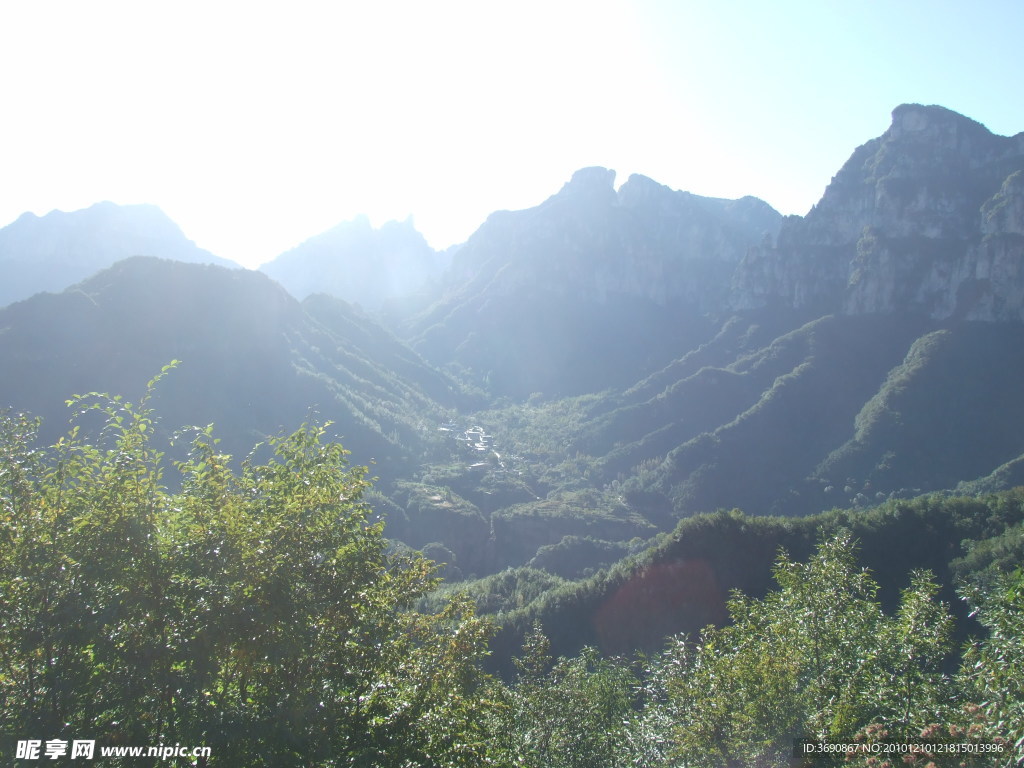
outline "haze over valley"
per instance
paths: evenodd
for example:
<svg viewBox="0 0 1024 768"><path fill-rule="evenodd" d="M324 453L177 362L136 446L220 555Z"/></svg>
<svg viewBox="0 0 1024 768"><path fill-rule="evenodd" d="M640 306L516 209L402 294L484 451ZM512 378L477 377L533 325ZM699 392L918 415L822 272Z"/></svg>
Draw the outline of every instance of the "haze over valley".
<svg viewBox="0 0 1024 768"><path fill-rule="evenodd" d="M360 218L315 236L254 272L235 268L195 246L155 208L102 204L82 211L23 217L0 232L0 266L11 303L0 312L4 365L0 386L6 404L44 417L44 434L55 437L66 428L65 398L101 390L133 397L162 365L180 359L156 396L166 433L187 424L215 424L229 454L242 458L252 444L317 412L360 463L380 474L378 510L395 540L434 552L450 574L476 578L548 559L551 547L565 552L561 576L589 575L685 517L736 507L755 515L805 516L835 507L864 507L934 491L1004 490L1022 481L1024 414L1014 393L1024 360L1014 353L1024 315L1021 239L1024 235L1024 138L995 136L978 123L938 106L897 107L889 130L856 149L807 217L784 217L755 197L726 200L680 192L636 174L616 187L613 170L582 168L543 204L526 210L495 212L464 244L437 254L408 221L375 228Z"/></svg>
<svg viewBox="0 0 1024 768"><path fill-rule="evenodd" d="M513 679L540 626L553 655L659 653L668 637L714 625L744 626L730 590L769 600L780 546L803 563L831 536L855 536L878 584L880 604L892 612L916 569L929 568L966 637L968 609L954 591L966 581L994 583L1022 557L1024 457L1024 133L1000 137L975 120L940 106L905 104L894 108L888 129L855 148L806 216L783 215L755 196L726 199L673 189L636 173L621 181L606 167L580 168L538 206L492 213L464 243L437 252L409 220L374 226L365 216L340 223L249 271L198 247L159 208L101 203L79 211L23 216L0 231L0 403L42 418L38 438L51 445L67 432L72 396L103 392L150 404L156 417L145 439L167 454L160 487L189 494L222 459L238 470L269 457L268 444L304 423L318 423L376 478L363 496L394 557L420 551L437 566L443 585L417 592L417 610L438 611L458 591L495 625L486 668ZM179 429L212 425L218 453L193 466ZM85 435L106 436L88 411L79 422Z"/></svg>

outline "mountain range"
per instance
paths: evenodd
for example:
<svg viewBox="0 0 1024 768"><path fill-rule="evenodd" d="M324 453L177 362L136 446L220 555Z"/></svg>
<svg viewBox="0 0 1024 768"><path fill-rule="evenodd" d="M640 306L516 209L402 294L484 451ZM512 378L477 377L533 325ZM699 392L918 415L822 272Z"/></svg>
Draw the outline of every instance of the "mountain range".
<svg viewBox="0 0 1024 768"><path fill-rule="evenodd" d="M381 478L370 499L395 540L431 553L452 580L515 572L510 581L579 579L640 551L658 535L699 514L737 507L752 515L810 516L832 508L862 509L931 492L984 493L1024 484L1024 229L1024 134L1004 138L941 106L902 105L885 133L856 149L807 216L783 216L758 199L721 200L670 189L640 175L617 187L611 169L583 168L543 204L527 210L496 212L460 247L436 254L408 221L373 229L364 218L324 232L254 272L183 261L208 261L154 208L101 205L77 214L24 217L0 232L0 269L10 305L0 310L0 402L41 415L51 438L66 427L65 399L77 392L110 391L134 397L169 360L182 361L159 385L157 401L167 436L182 425L214 423L229 453L242 458L253 443L316 414L334 422L333 433ZM714 572L726 595L731 576ZM89 220L129 224L83 226Z"/></svg>

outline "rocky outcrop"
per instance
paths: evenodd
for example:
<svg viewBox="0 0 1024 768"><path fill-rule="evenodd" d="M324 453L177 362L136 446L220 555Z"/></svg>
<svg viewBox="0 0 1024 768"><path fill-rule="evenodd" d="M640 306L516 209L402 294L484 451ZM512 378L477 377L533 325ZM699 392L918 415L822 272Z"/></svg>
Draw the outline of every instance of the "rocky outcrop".
<svg viewBox="0 0 1024 768"><path fill-rule="evenodd" d="M542 285L565 296L605 301L618 294L659 304L682 301L718 310L728 290L732 271L750 246L777 232L782 217L766 203L750 196L737 200L709 198L671 189L635 173L616 192L614 171L596 166L578 170L557 194L535 208L515 212L503 211L493 214L456 254L448 279L449 304L479 292L506 293Z"/></svg>
<svg viewBox="0 0 1024 768"><path fill-rule="evenodd" d="M1021 171L1024 167L1024 133L1011 137L995 136L979 123L937 106L903 105L894 111L891 127L881 136L858 148L832 181L819 204L804 217L788 217L776 239L751 250L735 272L731 305L738 310L775 304L849 314L911 312L926 314L934 319L1024 320L1024 282L1019 265L1023 257Z"/></svg>
<svg viewBox="0 0 1024 768"><path fill-rule="evenodd" d="M523 272L524 281L535 287L541 277L551 288L569 296L605 301L616 294L660 304L681 301L707 310L720 308L733 269L751 245L776 232L782 217L767 204L755 198L724 200L673 190L645 176L634 174L616 191L614 171L597 167L578 170L560 192L537 208L515 214L516 222L504 263L511 272ZM484 231L483 236L468 243L458 257L462 261L474 259L497 248Z"/></svg>
<svg viewBox="0 0 1024 768"><path fill-rule="evenodd" d="M611 241L612 256L595 265L590 277L595 293L601 297L618 292L660 303L682 302L698 307L703 311L717 311L722 306L733 271L750 247L777 232L782 217L765 202L753 197L731 200L704 197L671 189L644 176L634 174L621 186L612 204L617 208L621 222Z"/></svg>

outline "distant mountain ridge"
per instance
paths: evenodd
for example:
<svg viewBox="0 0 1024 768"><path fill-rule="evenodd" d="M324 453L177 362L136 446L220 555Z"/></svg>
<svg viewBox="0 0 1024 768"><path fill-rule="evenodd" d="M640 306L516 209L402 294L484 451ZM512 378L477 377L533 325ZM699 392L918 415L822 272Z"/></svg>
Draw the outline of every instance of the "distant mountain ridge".
<svg viewBox="0 0 1024 768"><path fill-rule="evenodd" d="M86 209L71 212L53 211L42 217L27 212L0 231L0 307L43 291L60 291L125 258L140 255L167 258L190 263L205 263L228 267L239 267L234 262L218 257L187 239L178 226L154 205L120 205L102 201Z"/></svg>
<svg viewBox="0 0 1024 768"><path fill-rule="evenodd" d="M448 262L446 254L434 251L409 219L402 222L390 221L378 228L372 227L367 217L359 216L311 238L261 266L260 270L276 280L300 300L314 293L324 293L358 304L371 311L381 310L390 301L409 299L434 286Z"/></svg>
<svg viewBox="0 0 1024 768"><path fill-rule="evenodd" d="M731 200L710 198L672 189L635 173L616 191L614 170L594 167L578 170L560 191L538 206L522 211L500 211L493 214L456 253L447 283L455 295L444 297L445 305L467 298L482 288L507 291L544 280L544 287L577 296L606 300L618 296L636 297L658 304L680 301L716 310L722 296L708 298L707 289L726 290L729 282L719 285L716 267L738 263L750 245L776 233L783 218L766 203L753 197Z"/></svg>

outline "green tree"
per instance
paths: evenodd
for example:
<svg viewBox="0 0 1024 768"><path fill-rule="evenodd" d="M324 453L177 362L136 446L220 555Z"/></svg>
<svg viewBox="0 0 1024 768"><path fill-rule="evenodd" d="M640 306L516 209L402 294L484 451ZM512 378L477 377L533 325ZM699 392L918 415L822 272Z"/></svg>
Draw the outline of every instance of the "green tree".
<svg viewBox="0 0 1024 768"><path fill-rule="evenodd" d="M987 637L971 646L965 654L961 673L964 684L974 700L974 708L990 737L1008 745L1004 765L1024 763L1024 570L1019 568L1013 573L994 578L992 585L986 588L967 588L965 597L975 608L977 617L988 633ZM965 725L968 730L974 724L979 732L983 729L974 723Z"/></svg>
<svg viewBox="0 0 1024 768"><path fill-rule="evenodd" d="M879 630L875 684L873 694L876 701L874 716L886 724L891 734L909 740L918 737L922 728L946 716L954 702L952 681L942 672L944 663L952 650L953 620L946 607L936 599L939 588L930 574L923 572L914 572L910 586L902 592L901 601L897 614L884 622Z"/></svg>
<svg viewBox="0 0 1024 768"><path fill-rule="evenodd" d="M672 732L652 728L655 737L673 740L672 760L686 766L787 765L795 738L848 741L864 726L881 719L904 734L931 722L944 705L945 682L940 668L948 649L951 624L946 608L934 600L936 587L926 575L917 573L896 616L886 616L876 601L877 585L864 570L856 568L856 547L847 533L823 542L807 563L798 563L781 554L774 572L779 589L758 600L737 594L729 603L730 625L705 630L697 642L673 641L657 671L665 676L664 689ZM648 714L645 720L655 724L659 719Z"/></svg>
<svg viewBox="0 0 1024 768"><path fill-rule="evenodd" d="M496 705L491 712L491 729L495 760L510 766L557 768L610 768L621 765L635 712L633 690L637 681L629 667L621 661L602 658L594 648L585 648L579 656L551 661L547 639L537 625L525 639L522 657L516 660L518 676L514 686L495 686L493 697Z"/></svg>
<svg viewBox="0 0 1024 768"><path fill-rule="evenodd" d="M479 666L490 631L464 601L454 601L433 614L416 613L409 606L437 583L430 563L417 555L388 556L382 529L360 497L368 487L365 468L348 466L345 449L324 439L326 425L306 424L292 434L268 440L273 456L267 462L245 461L238 472L217 448L211 427L194 431L189 457L177 465L182 477L180 493L164 488L162 454L153 447L154 416L148 404L155 380L139 404L93 394L71 401L79 413L98 412L105 421L95 440L87 440L77 427L53 446L34 449L37 422L8 415L0 426L0 731L53 738L95 737L100 744L192 744L212 747L211 765L336 766L478 766L487 747L478 695L484 681Z"/></svg>

